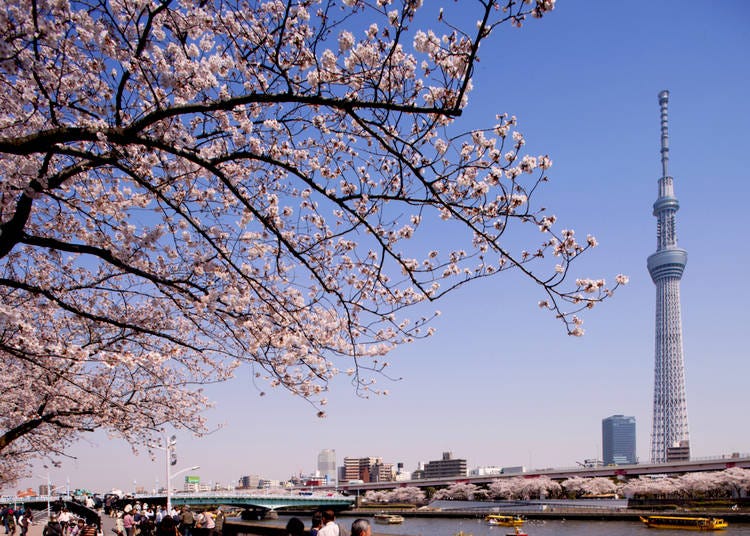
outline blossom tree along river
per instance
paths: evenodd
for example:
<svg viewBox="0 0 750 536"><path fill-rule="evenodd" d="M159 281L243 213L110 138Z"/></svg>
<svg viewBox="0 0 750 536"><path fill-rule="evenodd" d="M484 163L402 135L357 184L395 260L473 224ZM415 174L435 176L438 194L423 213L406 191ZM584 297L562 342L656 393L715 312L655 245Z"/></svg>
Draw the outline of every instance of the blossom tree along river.
<svg viewBox="0 0 750 536"><path fill-rule="evenodd" d="M502 26L519 26L552 10L554 0L524 2L479 0L471 4L480 23L462 29L435 5L415 0L300 0L238 1L114 0L95 2L68 0L7 0L0 11L0 344L6 381L0 391L0 479L14 481L34 455L59 457L82 432L103 428L137 446L152 443L166 424L204 431L202 385L227 380L243 362L254 368L257 377L310 400L322 414L328 382L340 372L350 375L358 393L376 392L371 379L387 365L381 358L396 346L431 334L428 317L407 320L405 308L438 298L468 282L516 269L539 287L540 305L559 317L570 334L582 335L580 312L608 296L624 277L607 287L602 279L568 279L570 264L597 241L592 237L579 241L572 230L557 227L555 216L532 204L532 196L546 179L550 157L526 154L515 118L500 113L480 130L463 129L459 118L468 100L480 45ZM437 31L412 27L419 10L429 10ZM510 246L515 232L525 247ZM446 230L436 245L435 227Z"/></svg>

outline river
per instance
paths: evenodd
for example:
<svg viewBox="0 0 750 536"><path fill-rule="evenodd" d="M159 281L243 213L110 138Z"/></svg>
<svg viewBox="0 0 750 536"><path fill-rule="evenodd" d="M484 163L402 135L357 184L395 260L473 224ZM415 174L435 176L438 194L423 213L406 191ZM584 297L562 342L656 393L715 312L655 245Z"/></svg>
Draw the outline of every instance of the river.
<svg viewBox="0 0 750 536"><path fill-rule="evenodd" d="M649 529L639 522L633 521L600 521L528 520L522 528L529 536L628 536L634 535L667 536L683 536L694 532L682 530ZM466 536L503 536L513 533L514 528L490 526L480 519L409 518L408 518L401 525L372 525L374 534L387 534L403 536L453 536L461 530ZM713 534L724 536L750 536L750 524L731 524L727 529ZM348 527L355 518L344 515L337 520L342 525ZM285 524L289 516L281 516L277 522ZM308 528L310 518L302 518Z"/></svg>

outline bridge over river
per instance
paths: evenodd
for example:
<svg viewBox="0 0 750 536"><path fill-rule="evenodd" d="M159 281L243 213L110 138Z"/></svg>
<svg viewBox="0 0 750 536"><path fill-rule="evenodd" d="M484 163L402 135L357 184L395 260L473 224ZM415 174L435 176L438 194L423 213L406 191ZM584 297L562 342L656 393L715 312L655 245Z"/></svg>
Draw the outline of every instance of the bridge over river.
<svg viewBox="0 0 750 536"><path fill-rule="evenodd" d="M331 492L326 493L302 494L287 493L281 494L228 492L200 492L198 493L176 493L171 496L171 501L174 506L188 505L192 507L227 506L263 511L292 507L308 509L329 508L338 511L351 508L355 501L355 497L347 497ZM30 497L0 497L0 504L27 504L35 508L46 508L48 502L54 503L59 500L60 496L34 496ZM167 500L166 494L135 494L121 500L122 503L139 501L143 503L165 505Z"/></svg>

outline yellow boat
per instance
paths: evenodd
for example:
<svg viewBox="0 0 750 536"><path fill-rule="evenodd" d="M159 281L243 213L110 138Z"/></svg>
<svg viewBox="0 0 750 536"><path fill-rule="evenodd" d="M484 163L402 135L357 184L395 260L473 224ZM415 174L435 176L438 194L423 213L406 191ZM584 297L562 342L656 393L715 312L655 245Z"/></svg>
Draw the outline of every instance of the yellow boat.
<svg viewBox="0 0 750 536"><path fill-rule="evenodd" d="M674 516L650 516L644 517L640 516L641 521L650 528L679 529L706 531L722 530L728 527L728 523L722 519L711 517L696 517Z"/></svg>
<svg viewBox="0 0 750 536"><path fill-rule="evenodd" d="M497 526L506 526L515 527L523 525L524 521L522 517L516 516L502 515L490 514L485 517L485 521L490 525Z"/></svg>

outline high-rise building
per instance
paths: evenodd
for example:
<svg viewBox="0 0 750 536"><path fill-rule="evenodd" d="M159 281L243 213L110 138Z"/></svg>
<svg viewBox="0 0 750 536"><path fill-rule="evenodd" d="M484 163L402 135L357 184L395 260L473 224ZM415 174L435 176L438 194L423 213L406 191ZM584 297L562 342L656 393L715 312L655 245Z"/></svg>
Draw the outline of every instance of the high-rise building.
<svg viewBox="0 0 750 536"><path fill-rule="evenodd" d="M467 474L467 463L466 459L461 459L453 458L452 452L443 452L442 459L431 461L425 464L424 471L424 479L432 479L456 477L465 477Z"/></svg>
<svg viewBox="0 0 750 536"><path fill-rule="evenodd" d="M365 482L376 482L378 468L376 464L382 464L382 458L376 457L368 457L358 458L344 457L344 480L348 481L355 480L361 480Z"/></svg>
<svg viewBox="0 0 750 536"><path fill-rule="evenodd" d="M631 416L618 415L614 415L602 420L602 443L603 449L602 460L605 465L615 464L616 465L633 464L637 463L636 452L636 431L635 418Z"/></svg>
<svg viewBox="0 0 750 536"><path fill-rule="evenodd" d="M245 475L240 478L238 487L244 489L253 489L258 488L260 477L257 475Z"/></svg>
<svg viewBox="0 0 750 536"><path fill-rule="evenodd" d="M680 282L687 260L687 251L678 247L675 220L676 213L679 208L679 203L674 193L673 179L668 172L669 149L668 126L668 90L659 93L661 116L661 151L662 177L658 180L659 196L653 206L653 213L657 220L657 251L648 257L647 266L652 279L656 286L655 350L653 416L651 443L651 463L667 462L669 448L679 447L683 457L686 448L689 456L689 441L680 302Z"/></svg>
<svg viewBox="0 0 750 536"><path fill-rule="evenodd" d="M325 479L330 483L333 483L336 479L336 454L334 449L322 449L318 455L317 468L319 476Z"/></svg>

